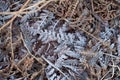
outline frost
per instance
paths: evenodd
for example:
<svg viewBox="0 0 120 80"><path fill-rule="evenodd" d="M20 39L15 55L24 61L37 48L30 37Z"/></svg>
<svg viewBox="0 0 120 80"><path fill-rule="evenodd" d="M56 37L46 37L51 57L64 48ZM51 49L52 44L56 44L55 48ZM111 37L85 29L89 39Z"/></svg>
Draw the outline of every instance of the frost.
<svg viewBox="0 0 120 80"><path fill-rule="evenodd" d="M118 35L118 45L117 46L118 54L120 57L120 35Z"/></svg>

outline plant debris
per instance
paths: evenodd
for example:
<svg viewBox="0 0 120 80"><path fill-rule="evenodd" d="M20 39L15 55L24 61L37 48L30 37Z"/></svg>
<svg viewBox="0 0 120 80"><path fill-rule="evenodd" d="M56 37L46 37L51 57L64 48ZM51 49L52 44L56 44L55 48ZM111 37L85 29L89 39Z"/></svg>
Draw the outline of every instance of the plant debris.
<svg viewBox="0 0 120 80"><path fill-rule="evenodd" d="M0 80L120 80L120 0L0 0Z"/></svg>

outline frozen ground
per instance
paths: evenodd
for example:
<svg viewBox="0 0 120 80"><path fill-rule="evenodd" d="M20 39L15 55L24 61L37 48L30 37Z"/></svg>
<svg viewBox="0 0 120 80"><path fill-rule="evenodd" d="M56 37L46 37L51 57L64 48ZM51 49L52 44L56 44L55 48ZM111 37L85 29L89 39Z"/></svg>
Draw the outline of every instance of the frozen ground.
<svg viewBox="0 0 120 80"><path fill-rule="evenodd" d="M0 80L120 80L120 0L0 0Z"/></svg>

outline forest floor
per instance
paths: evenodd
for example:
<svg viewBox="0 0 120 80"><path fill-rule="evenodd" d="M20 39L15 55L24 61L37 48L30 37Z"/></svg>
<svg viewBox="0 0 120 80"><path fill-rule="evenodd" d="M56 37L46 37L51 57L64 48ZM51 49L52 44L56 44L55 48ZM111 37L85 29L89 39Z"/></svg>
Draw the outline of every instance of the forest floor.
<svg viewBox="0 0 120 80"><path fill-rule="evenodd" d="M120 0L0 0L0 80L120 80Z"/></svg>

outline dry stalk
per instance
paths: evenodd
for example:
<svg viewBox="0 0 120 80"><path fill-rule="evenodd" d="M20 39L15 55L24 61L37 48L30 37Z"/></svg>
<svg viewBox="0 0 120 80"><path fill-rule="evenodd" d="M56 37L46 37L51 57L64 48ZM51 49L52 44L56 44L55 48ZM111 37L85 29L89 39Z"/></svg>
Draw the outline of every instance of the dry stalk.
<svg viewBox="0 0 120 80"><path fill-rule="evenodd" d="M41 0L43 1L40 1L32 5L31 6L24 9L22 10L28 10L34 8L32 7L37 7L39 5L43 3L43 4L46 3L46 0Z"/></svg>
<svg viewBox="0 0 120 80"><path fill-rule="evenodd" d="M94 12L94 9L93 0L91 0L92 12Z"/></svg>
<svg viewBox="0 0 120 80"><path fill-rule="evenodd" d="M106 73L104 75L100 80L106 80L104 78L113 70L111 69Z"/></svg>
<svg viewBox="0 0 120 80"><path fill-rule="evenodd" d="M41 64L44 66L45 66L43 63L43 62L42 58L37 58L32 54L27 46L23 37L22 33L20 33L21 37L21 38L23 42L24 47L27 49L28 53L26 54L29 54L25 56L27 57L29 55L33 57L35 59ZM21 62L20 60L19 64ZM24 59L23 58L23 60L24 60Z"/></svg>
<svg viewBox="0 0 120 80"><path fill-rule="evenodd" d="M22 61L26 60L24 59L29 56L27 53L17 64L18 66Z"/></svg>
<svg viewBox="0 0 120 80"><path fill-rule="evenodd" d="M10 39L11 51L11 58L14 62L14 55L13 46L12 33L12 22L10 25Z"/></svg>
<svg viewBox="0 0 120 80"><path fill-rule="evenodd" d="M50 65L57 70L69 80L72 80L70 79L65 75L66 74L61 71L61 70L48 60L42 55L42 58Z"/></svg>
<svg viewBox="0 0 120 80"><path fill-rule="evenodd" d="M56 0L51 0L47 1L45 0L41 0L43 1L39 1L39 2L34 4L31 6L21 10L12 12L0 12L0 14L5 14L3 15L7 14L6 15L10 14L14 15L19 14L17 16L21 14L25 14L37 12L38 11L44 7L48 4L53 1L58 1ZM38 7L38 9L34 11L25 11L31 9L34 7ZM39 5L42 4L39 8L38 5Z"/></svg>
<svg viewBox="0 0 120 80"><path fill-rule="evenodd" d="M112 68L112 73L111 77L110 77L104 80L111 80L114 76L115 71L114 62L112 58L112 62L113 64L111 70Z"/></svg>

